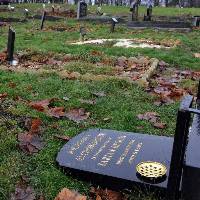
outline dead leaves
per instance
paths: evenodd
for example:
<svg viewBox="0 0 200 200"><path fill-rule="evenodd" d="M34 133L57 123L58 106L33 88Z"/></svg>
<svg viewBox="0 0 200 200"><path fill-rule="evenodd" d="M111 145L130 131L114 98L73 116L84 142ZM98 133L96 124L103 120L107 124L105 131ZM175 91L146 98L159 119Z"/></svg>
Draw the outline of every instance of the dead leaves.
<svg viewBox="0 0 200 200"><path fill-rule="evenodd" d="M44 146L44 144L42 140L39 135L40 133L40 129L41 123L42 123L40 119L33 119L31 122L31 126L29 131L25 133L19 133L18 136L19 146L20 148L24 153L31 154L39 152Z"/></svg>
<svg viewBox="0 0 200 200"><path fill-rule="evenodd" d="M32 102L29 103L29 107L30 106L36 110L42 112L43 112L47 109L48 109L49 104L54 100L52 99L46 99L44 100Z"/></svg>
<svg viewBox="0 0 200 200"><path fill-rule="evenodd" d="M163 129L167 126L165 125L167 124L160 122L160 117L158 113L154 112L147 112L143 114L140 114L136 117L140 120L146 120L150 122L151 122L151 124L156 128Z"/></svg>
<svg viewBox="0 0 200 200"><path fill-rule="evenodd" d="M5 93L1 93L0 96L0 100L6 98L8 95L6 92Z"/></svg>
<svg viewBox="0 0 200 200"><path fill-rule="evenodd" d="M72 191L66 188L63 188L61 191L54 200L86 200L87 198L87 197L82 195L75 191Z"/></svg>
<svg viewBox="0 0 200 200"><path fill-rule="evenodd" d="M12 195L11 193L11 198L9 199L14 200L36 200L36 195L32 187L30 185L29 187L25 179L24 178L20 178L22 179L17 183L15 190L15 191Z"/></svg>
<svg viewBox="0 0 200 200"><path fill-rule="evenodd" d="M126 199L123 195L122 193L115 191L106 189L104 190L100 188L96 188L92 187L90 191L90 193L94 196L96 200L124 200Z"/></svg>
<svg viewBox="0 0 200 200"><path fill-rule="evenodd" d="M70 120L74 121L74 122L78 123L82 121L87 119L89 117L90 113L85 111L85 109L81 108L75 108L71 109L66 112L64 107L51 107L50 104L53 101L55 101L55 99L45 99L47 100L43 100L34 102L30 102L29 105L30 106L36 110L42 112L46 113L48 116L58 118L58 119L62 117L66 117ZM95 101L90 101L82 100L82 103L87 103L92 104L92 105L96 103Z"/></svg>
<svg viewBox="0 0 200 200"><path fill-rule="evenodd" d="M65 115L67 118L77 123L79 123L81 121L85 120L89 117L90 113L85 111L85 109L81 108L73 108L75 109L70 109Z"/></svg>
<svg viewBox="0 0 200 200"><path fill-rule="evenodd" d="M7 52L5 51L3 52L1 52L0 55L0 63L3 62L5 62L7 59Z"/></svg>

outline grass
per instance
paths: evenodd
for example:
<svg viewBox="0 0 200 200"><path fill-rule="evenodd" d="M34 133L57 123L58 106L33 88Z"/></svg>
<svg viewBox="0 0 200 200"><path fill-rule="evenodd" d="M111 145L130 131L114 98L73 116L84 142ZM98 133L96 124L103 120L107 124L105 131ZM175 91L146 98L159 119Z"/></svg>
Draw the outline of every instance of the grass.
<svg viewBox="0 0 200 200"><path fill-rule="evenodd" d="M71 80L61 79L57 74L52 72L39 74L13 72L0 70L0 93L7 92L9 96L1 105L11 116L6 118L0 113L0 140L1 144L0 149L0 199L4 200L9 198L10 193L14 191L15 185L21 175L29 176L31 184L38 194L44 194L47 200L53 199L64 186L76 190L84 194L88 194L90 183L86 183L73 178L69 174L65 174L57 166L55 162L55 158L59 150L65 143L55 139L54 134L74 136L84 130L90 128L97 127L127 131L136 132L147 132L151 134L164 135L173 135L175 126L176 112L179 102L167 106L157 107L153 104L154 98L148 95L143 88L125 81L116 79L99 81ZM182 69L190 69L199 71L200 59L194 58L192 53L200 52L200 33L198 30L187 33L156 31L151 29L135 31L122 27L117 26L115 33L109 34L109 24L82 23L72 19L58 21L54 22L45 21L45 31L39 31L40 20L31 20L26 23L11 23L16 31L16 39L15 52L25 51L30 50L45 54L50 52L57 54L59 53L76 55L85 62L73 62L65 66L65 69L82 73L103 74L112 74L112 67L106 67L100 68L96 67L89 62L100 58L91 55L91 51L97 51L108 57L115 56L134 56L139 54L157 58L169 63L171 67ZM157 41L167 40L180 40L182 43L175 48L167 50L161 49L131 49L115 48L111 46L101 46L83 45L81 46L69 45L69 41L75 41L79 39L79 27L84 24L88 28L89 38L144 38ZM14 101L17 96L28 101L38 100L55 97L57 98L70 97L69 101L62 101L59 103L67 109L77 107L85 108L92 116L85 122L80 124L76 124L66 119L61 119L57 120L35 111L26 104L20 101ZM19 150L16 138L18 133L25 132L24 127L19 125L19 120L17 116L22 117L22 122L26 117L41 118L43 122L43 132L42 136L46 144L44 149L37 154L31 156L27 156ZM167 128L163 130L155 129L147 122L137 120L137 115L148 111L155 111L159 113L162 121L167 124ZM198 13L200 9L154 8L155 15L182 15L189 14L194 15ZM91 93L95 91L103 91L108 95L97 99L97 104L93 106L81 103L79 99L89 99L93 97ZM104 12L115 14L119 13L128 14L128 8L124 7L110 7L103 7ZM2 50L6 47L8 27L0 27L0 49ZM59 32L48 30L48 27L55 25L60 26L73 27L72 31ZM32 11L41 8L41 4L27 4L25 7ZM23 14L19 13L0 13L0 16L20 17ZM14 88L8 87L10 82L14 82L17 86ZM132 199L139 199L140 194L137 196L134 192ZM110 117L111 121L106 122L102 119ZM23 8L24 5L16 5L17 8ZM189 86L190 82L182 84ZM145 8L141 8L142 13ZM142 197L146 199L149 197Z"/></svg>

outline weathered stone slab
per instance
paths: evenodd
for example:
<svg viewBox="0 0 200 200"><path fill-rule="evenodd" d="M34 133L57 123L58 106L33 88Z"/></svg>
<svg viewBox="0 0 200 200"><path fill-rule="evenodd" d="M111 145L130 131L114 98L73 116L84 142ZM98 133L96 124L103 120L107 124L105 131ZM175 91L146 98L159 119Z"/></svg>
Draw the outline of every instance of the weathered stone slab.
<svg viewBox="0 0 200 200"><path fill-rule="evenodd" d="M164 29L173 30L183 30L187 31L191 30L191 23L181 22L172 22L156 21L145 21L141 22L130 22L126 25L130 28L134 28L138 29L149 28Z"/></svg>
<svg viewBox="0 0 200 200"><path fill-rule="evenodd" d="M145 134L141 134L100 129L90 129L72 138L59 152L56 159L59 165L68 169L74 169L79 172L86 174L94 174L91 176L91 181L95 181L93 175L98 175L109 178L109 180L114 179L119 186L126 181L130 187L134 183L151 185L163 189L167 187L167 178L169 171L173 142L173 138L161 136L153 136ZM136 165L143 161L155 161L164 164L167 168L167 177L155 183L147 182L146 180L142 180L136 173Z"/></svg>

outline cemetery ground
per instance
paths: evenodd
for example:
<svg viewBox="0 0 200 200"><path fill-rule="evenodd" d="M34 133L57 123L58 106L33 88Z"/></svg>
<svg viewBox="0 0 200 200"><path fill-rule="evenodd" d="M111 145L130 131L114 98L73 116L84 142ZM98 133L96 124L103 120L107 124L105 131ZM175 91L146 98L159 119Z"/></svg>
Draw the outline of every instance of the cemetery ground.
<svg viewBox="0 0 200 200"><path fill-rule="evenodd" d="M182 96L187 93L194 94L197 89L197 85L200 75L200 30L194 30L190 32L179 32L155 30L151 29L139 30L128 29L123 25L116 25L115 33L109 33L110 24L104 23L78 21L74 18L64 18L54 21L45 21L44 30L39 30L40 24L40 19L29 19L24 22L10 22L16 32L15 55L19 62L18 66L10 66L6 63L4 50L7 44L8 25L0 26L0 120L1 160L0 199L9 199L16 189L21 187L18 182L25 187L24 181L30 186L25 192L36 199L54 199L63 187L77 191L81 194L92 198L90 192L92 185L67 174L57 166L55 159L58 152L68 139L89 128L102 128L134 132L143 132L168 136L174 134L177 110ZM123 38L140 40L171 48L133 48L113 47L113 41L98 45L93 44L77 45L69 44L80 40L79 30L82 25L87 29L87 39L118 39ZM139 85L134 82L137 78L138 73L129 79L120 76L124 71L128 73L137 66L144 67L149 64L149 58L157 58L159 62L157 69L149 81L149 85ZM24 15L19 11L23 7L29 8L30 16L42 12L42 4L26 4L24 5L14 5L17 12L0 12L0 17L7 18L9 17L23 19ZM155 15L194 15L199 13L200 9L155 8ZM143 195L136 187L132 192L125 191L125 196L134 199L159 199L152 194ZM106 13L123 14L128 14L127 8L103 7ZM123 199L115 194L105 196L105 192L100 198L105 199ZM90 12L95 12L94 8L90 8ZM135 59L141 60L132 62ZM144 72L143 68L140 72Z"/></svg>

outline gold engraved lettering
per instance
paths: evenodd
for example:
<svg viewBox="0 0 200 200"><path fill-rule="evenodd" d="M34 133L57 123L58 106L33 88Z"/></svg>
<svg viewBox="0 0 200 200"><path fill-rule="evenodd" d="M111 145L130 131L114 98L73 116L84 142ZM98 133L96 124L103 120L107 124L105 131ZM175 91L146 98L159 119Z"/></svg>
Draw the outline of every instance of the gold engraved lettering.
<svg viewBox="0 0 200 200"><path fill-rule="evenodd" d="M77 142L74 146L72 146L68 153L72 154L78 149L79 149L82 144L86 141L87 141L90 136L88 135L87 135L82 138L81 139L81 140Z"/></svg>
<svg viewBox="0 0 200 200"><path fill-rule="evenodd" d="M105 135L105 134L100 133L100 134L97 135L92 142L89 142L91 143L87 146L86 147L80 154L80 155L75 158L80 161L81 161L85 159L85 158L92 150L98 143L99 142L101 142Z"/></svg>
<svg viewBox="0 0 200 200"><path fill-rule="evenodd" d="M132 164L137 155L142 147L143 143L142 145L142 142L141 142L137 144L136 148L133 152L132 155L129 160L129 163Z"/></svg>
<svg viewBox="0 0 200 200"><path fill-rule="evenodd" d="M103 151L103 148L104 150L107 145L111 140L110 136L106 141L99 149L97 152L91 159L95 160L99 154Z"/></svg>
<svg viewBox="0 0 200 200"><path fill-rule="evenodd" d="M129 151L130 150L132 145L135 141L136 140L131 140L126 147L124 152L123 153L120 157L118 161L116 163L117 165L121 165L123 161L127 155Z"/></svg>
<svg viewBox="0 0 200 200"><path fill-rule="evenodd" d="M116 141L112 144L111 149L108 150L108 153L106 153L98 164L98 165L105 166L108 164L108 163L112 158L117 149L118 149L123 142L125 140L126 136L119 136Z"/></svg>

